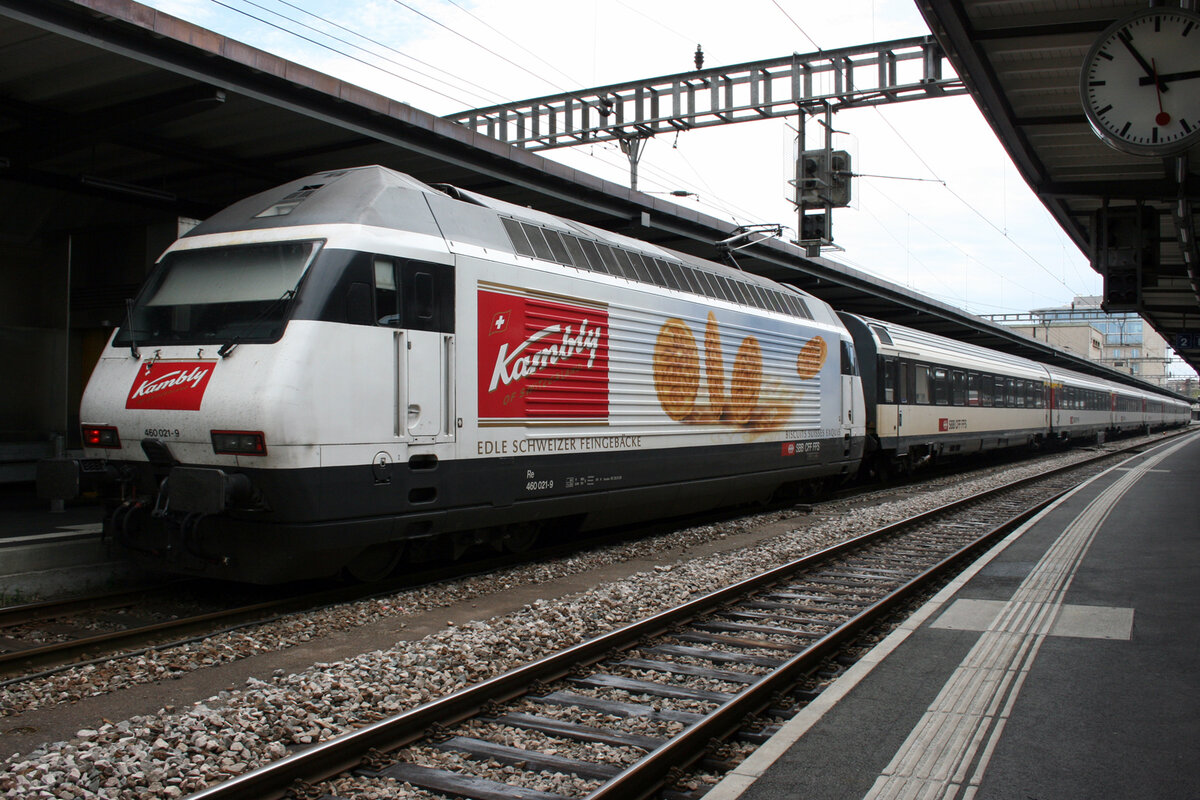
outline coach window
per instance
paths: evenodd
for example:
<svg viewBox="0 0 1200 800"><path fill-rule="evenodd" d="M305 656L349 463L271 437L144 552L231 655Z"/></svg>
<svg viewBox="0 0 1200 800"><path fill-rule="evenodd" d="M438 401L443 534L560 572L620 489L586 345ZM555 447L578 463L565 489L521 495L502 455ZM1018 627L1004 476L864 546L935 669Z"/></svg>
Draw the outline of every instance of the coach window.
<svg viewBox="0 0 1200 800"><path fill-rule="evenodd" d="M917 368L917 390L913 394L914 402L923 405L929 405L932 400L930 393L930 381L929 368L922 363L918 363Z"/></svg>
<svg viewBox="0 0 1200 800"><path fill-rule="evenodd" d="M993 392L995 381L994 375L980 375L980 404L985 407L989 407L993 406Z"/></svg>
<svg viewBox="0 0 1200 800"><path fill-rule="evenodd" d="M904 360L898 361L897 384L897 399L899 404L907 404L912 403L915 395L915 371L911 362Z"/></svg>
<svg viewBox="0 0 1200 800"><path fill-rule="evenodd" d="M937 405L948 405L950 400L949 374L947 369L935 367L932 372L932 378L934 402Z"/></svg>
<svg viewBox="0 0 1200 800"><path fill-rule="evenodd" d="M1005 407L1005 379L1000 376L996 376L994 380L994 405L997 407Z"/></svg>
<svg viewBox="0 0 1200 800"><path fill-rule="evenodd" d="M1015 380L1016 405L1019 409L1028 407L1028 382L1023 380Z"/></svg>
<svg viewBox="0 0 1200 800"><path fill-rule="evenodd" d="M967 375L968 384L967 391L967 405L973 407L977 407L981 405L980 392L980 374L972 372Z"/></svg>
<svg viewBox="0 0 1200 800"><path fill-rule="evenodd" d="M897 364L895 360L889 359L881 359L883 380L881 384L881 402L891 404L896 402L896 393L895 389L897 374Z"/></svg>
<svg viewBox="0 0 1200 800"><path fill-rule="evenodd" d="M962 406L966 405L966 375L961 371L956 370L951 373L952 379L951 390L952 388L952 404L956 406Z"/></svg>

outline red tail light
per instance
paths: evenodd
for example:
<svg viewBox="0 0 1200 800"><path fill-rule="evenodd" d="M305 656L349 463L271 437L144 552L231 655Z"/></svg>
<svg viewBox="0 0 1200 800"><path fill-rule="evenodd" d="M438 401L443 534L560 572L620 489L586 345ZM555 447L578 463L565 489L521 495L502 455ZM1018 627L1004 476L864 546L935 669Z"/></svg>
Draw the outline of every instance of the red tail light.
<svg viewBox="0 0 1200 800"><path fill-rule="evenodd" d="M261 432L235 431L210 431L214 452L220 454L263 456L267 455L267 448L265 442L265 435Z"/></svg>
<svg viewBox="0 0 1200 800"><path fill-rule="evenodd" d="M120 449L121 445L117 427L111 426L82 425L81 430L82 443L84 447L111 449Z"/></svg>

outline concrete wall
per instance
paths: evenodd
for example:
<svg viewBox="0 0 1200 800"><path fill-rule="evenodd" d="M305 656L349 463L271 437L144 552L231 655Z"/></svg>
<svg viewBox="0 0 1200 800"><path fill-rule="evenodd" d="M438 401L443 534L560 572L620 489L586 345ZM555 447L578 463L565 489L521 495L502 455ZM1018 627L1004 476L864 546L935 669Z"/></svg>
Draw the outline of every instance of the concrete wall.
<svg viewBox="0 0 1200 800"><path fill-rule="evenodd" d="M78 408L84 385L110 333L123 319L125 297L132 297L159 255L176 237L179 225L173 217L154 223L46 234L36 239L22 241L0 238L0 349L5 362L0 376L0 440L23 441L46 439L55 434L66 436L68 448L78 446Z"/></svg>

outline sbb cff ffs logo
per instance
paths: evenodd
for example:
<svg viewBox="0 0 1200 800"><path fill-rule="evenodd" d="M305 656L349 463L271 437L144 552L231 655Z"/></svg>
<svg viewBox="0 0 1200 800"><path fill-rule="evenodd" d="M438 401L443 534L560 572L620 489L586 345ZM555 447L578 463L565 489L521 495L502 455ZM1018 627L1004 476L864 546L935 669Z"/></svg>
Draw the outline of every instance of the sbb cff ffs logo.
<svg viewBox="0 0 1200 800"><path fill-rule="evenodd" d="M480 420L569 419L607 419L609 407L608 317L606 305L575 305L539 297L480 290L478 297L479 332L478 384Z"/></svg>

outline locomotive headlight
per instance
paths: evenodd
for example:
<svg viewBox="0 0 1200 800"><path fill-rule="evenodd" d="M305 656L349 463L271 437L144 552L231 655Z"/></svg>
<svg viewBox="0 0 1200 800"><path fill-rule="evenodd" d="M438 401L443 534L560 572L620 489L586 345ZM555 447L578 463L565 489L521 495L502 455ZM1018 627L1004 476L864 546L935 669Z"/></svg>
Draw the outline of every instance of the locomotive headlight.
<svg viewBox="0 0 1200 800"><path fill-rule="evenodd" d="M260 432L234 431L211 431L211 436L214 452L220 454L263 456L267 454L264 434Z"/></svg>
<svg viewBox="0 0 1200 800"><path fill-rule="evenodd" d="M81 429L82 442L85 447L112 449L120 449L121 445L117 428L112 426L83 425Z"/></svg>

